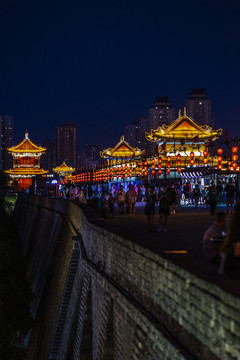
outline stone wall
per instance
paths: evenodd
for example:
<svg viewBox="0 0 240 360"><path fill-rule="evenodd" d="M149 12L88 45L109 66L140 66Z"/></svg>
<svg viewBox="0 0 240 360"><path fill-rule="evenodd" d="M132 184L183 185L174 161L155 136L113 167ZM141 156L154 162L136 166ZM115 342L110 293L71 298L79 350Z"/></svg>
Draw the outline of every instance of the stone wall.
<svg viewBox="0 0 240 360"><path fill-rule="evenodd" d="M33 302L33 312L36 317L36 325L32 331L28 347L29 359L114 359L121 360L136 359L177 360L188 359L218 359L227 360L240 359L240 319L239 314L240 300L212 283L208 283L195 275L179 267L168 259L155 254L88 221L82 210L73 202L61 199L56 200L50 198L29 196L18 199L16 207L16 218L27 261L27 273L36 296ZM79 255L76 261L76 248ZM71 267L77 262L77 267Z"/></svg>

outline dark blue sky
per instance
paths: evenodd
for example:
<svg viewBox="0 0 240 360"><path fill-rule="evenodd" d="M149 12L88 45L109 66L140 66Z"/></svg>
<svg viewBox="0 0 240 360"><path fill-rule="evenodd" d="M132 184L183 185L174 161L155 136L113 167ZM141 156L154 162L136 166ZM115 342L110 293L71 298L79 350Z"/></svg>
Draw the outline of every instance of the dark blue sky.
<svg viewBox="0 0 240 360"><path fill-rule="evenodd" d="M193 87L198 88L203 87L212 101L212 108L217 127L228 128L230 132L240 130L239 118L240 108L240 20L240 5L238 0L222 0L114 1L79 1L75 0L61 1L30 1L9 0L0 2L0 41L1 45L0 66L0 114L12 114L15 120L15 142L22 140L26 127L33 141L40 142L45 138L55 139L56 126L68 121L77 122L79 131L80 148L86 143L113 144L119 140L124 128L134 117L145 116L155 96L168 96L176 108L183 107L184 101Z"/></svg>

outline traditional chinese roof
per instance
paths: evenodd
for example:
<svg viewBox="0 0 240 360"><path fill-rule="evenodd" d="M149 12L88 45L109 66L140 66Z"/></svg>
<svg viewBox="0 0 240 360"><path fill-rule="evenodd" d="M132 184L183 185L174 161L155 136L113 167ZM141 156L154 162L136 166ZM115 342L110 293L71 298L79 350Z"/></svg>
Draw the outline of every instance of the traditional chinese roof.
<svg viewBox="0 0 240 360"><path fill-rule="evenodd" d="M28 132L26 131L24 140L17 145L9 148L7 150L8 152L13 154L16 153L44 153L46 150L46 148L40 147L33 143L28 137Z"/></svg>
<svg viewBox="0 0 240 360"><path fill-rule="evenodd" d="M112 157L110 158L129 157L137 157L143 154L143 150L142 152L139 148L133 148L125 139L124 141L124 136L122 136L119 143L114 147L105 149L99 153L102 158Z"/></svg>
<svg viewBox="0 0 240 360"><path fill-rule="evenodd" d="M14 168L9 170L5 170L5 174L6 173L13 177L20 177L18 178L25 177L30 177L38 175L43 175L48 173L49 171L38 168L32 167L16 167Z"/></svg>
<svg viewBox="0 0 240 360"><path fill-rule="evenodd" d="M63 163L59 166L55 168L53 168L53 171L57 173L71 173L75 171L75 168L74 168L67 166L67 165L64 160Z"/></svg>
<svg viewBox="0 0 240 360"><path fill-rule="evenodd" d="M181 111L179 111L179 116L173 123L168 126L164 124L162 127L159 127L155 130L152 129L150 133L146 133L147 140L156 142L157 141L163 139L174 141L180 141L184 139L188 141L200 142L210 140L208 139L215 140L222 135L222 129L217 130L213 130L210 126L206 125L202 126L194 122L191 118L186 115L186 108L184 108L184 114L185 115L181 116Z"/></svg>

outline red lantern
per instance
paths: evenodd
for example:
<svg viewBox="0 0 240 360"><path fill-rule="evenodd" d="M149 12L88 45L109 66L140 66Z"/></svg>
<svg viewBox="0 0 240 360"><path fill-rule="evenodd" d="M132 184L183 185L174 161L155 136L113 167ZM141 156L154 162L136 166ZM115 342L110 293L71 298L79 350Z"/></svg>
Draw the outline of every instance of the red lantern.
<svg viewBox="0 0 240 360"><path fill-rule="evenodd" d="M177 170L177 171L180 175L181 171L181 167L178 167Z"/></svg>
<svg viewBox="0 0 240 360"><path fill-rule="evenodd" d="M172 171L168 168L166 172L167 172L168 176L170 173Z"/></svg>
<svg viewBox="0 0 240 360"><path fill-rule="evenodd" d="M144 176L147 177L148 173L149 172L144 172Z"/></svg>
<svg viewBox="0 0 240 360"><path fill-rule="evenodd" d="M155 164L151 165L152 170L156 169L155 168L155 165L153 165Z"/></svg>
<svg viewBox="0 0 240 360"><path fill-rule="evenodd" d="M223 159L221 156L218 156L217 159L219 163L221 163Z"/></svg>
<svg viewBox="0 0 240 360"><path fill-rule="evenodd" d="M181 155L179 153L177 156L177 160L180 160L181 159Z"/></svg>
<svg viewBox="0 0 240 360"><path fill-rule="evenodd" d="M191 152L190 155L190 157L194 157L194 152Z"/></svg>
<svg viewBox="0 0 240 360"><path fill-rule="evenodd" d="M232 149L232 153L237 153L238 149L238 147L237 146L233 146Z"/></svg>
<svg viewBox="0 0 240 360"><path fill-rule="evenodd" d="M139 162L139 166L142 167L143 163L142 165L142 162Z"/></svg>
<svg viewBox="0 0 240 360"><path fill-rule="evenodd" d="M151 172L154 177L156 172L155 170L151 170L153 171Z"/></svg>
<svg viewBox="0 0 240 360"><path fill-rule="evenodd" d="M235 163L237 161L238 157L239 156L235 154L233 156L232 154L232 159Z"/></svg>
<svg viewBox="0 0 240 360"><path fill-rule="evenodd" d="M181 160L177 160L177 162L176 162L178 166L181 165Z"/></svg>
<svg viewBox="0 0 240 360"><path fill-rule="evenodd" d="M144 161L144 166L147 166L147 161Z"/></svg>
<svg viewBox="0 0 240 360"><path fill-rule="evenodd" d="M147 166L144 166L144 170L146 171L147 170Z"/></svg>
<svg viewBox="0 0 240 360"><path fill-rule="evenodd" d="M222 148L218 148L217 151L218 155L222 155L223 151L223 149Z"/></svg>
<svg viewBox="0 0 240 360"><path fill-rule="evenodd" d="M238 166L239 165L235 162L231 164L233 165L232 166L234 170L236 170Z"/></svg>
<svg viewBox="0 0 240 360"><path fill-rule="evenodd" d="M190 160L190 164L193 165L195 161L193 158Z"/></svg>
<svg viewBox="0 0 240 360"><path fill-rule="evenodd" d="M162 170L160 168L158 171L159 176L161 176L162 172Z"/></svg>
<svg viewBox="0 0 240 360"><path fill-rule="evenodd" d="M142 173L139 173L139 177L142 177Z"/></svg>
<svg viewBox="0 0 240 360"><path fill-rule="evenodd" d="M167 164L168 169L169 168L171 167L171 163L169 161Z"/></svg>
<svg viewBox="0 0 240 360"><path fill-rule="evenodd" d="M207 157L208 155L208 151L205 149L203 152L204 157Z"/></svg>
<svg viewBox="0 0 240 360"><path fill-rule="evenodd" d="M223 165L222 164L218 164L217 168L220 170L222 169Z"/></svg>
<svg viewBox="0 0 240 360"><path fill-rule="evenodd" d="M123 173L121 176L122 180L124 177Z"/></svg>
<svg viewBox="0 0 240 360"><path fill-rule="evenodd" d="M151 161L153 165L155 163L155 159L153 159Z"/></svg>
<svg viewBox="0 0 240 360"><path fill-rule="evenodd" d="M162 162L162 158L160 158L162 157L158 158L158 163L161 164Z"/></svg>
<svg viewBox="0 0 240 360"><path fill-rule="evenodd" d="M169 162L171 161L171 157L169 155L167 158L168 163Z"/></svg>

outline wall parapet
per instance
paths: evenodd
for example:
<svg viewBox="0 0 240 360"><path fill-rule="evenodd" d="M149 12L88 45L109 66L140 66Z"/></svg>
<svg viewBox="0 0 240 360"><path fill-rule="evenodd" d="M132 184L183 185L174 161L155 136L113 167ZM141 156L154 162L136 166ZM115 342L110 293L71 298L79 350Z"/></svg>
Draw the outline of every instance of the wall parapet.
<svg viewBox="0 0 240 360"><path fill-rule="evenodd" d="M30 196L18 199L16 207L16 218L26 254L34 254L34 260L44 255L46 248L51 249L47 262L48 272L45 276L43 284L39 286L39 272L42 268L30 266L31 279L37 288L42 288L37 293L40 298L35 306L35 313L40 325L37 313L43 310L43 304L47 305L46 314L55 309L53 316L37 329L33 329L32 340L29 345L29 353L33 355L38 347L36 338L47 325L50 327L49 338L53 339L56 326L56 319L63 300L64 287L73 249L72 236L79 236L81 254L71 295L63 331L63 340L59 346L59 354L66 354L55 358L73 358L81 353L81 344L87 339L91 339L91 351L95 359L101 358L99 354L103 354L106 343L110 344L108 329L113 326L113 358L125 360L130 358L145 359L240 359L240 332L240 321L239 316L240 300L214 284L208 282L181 268L169 260L140 247L140 246L88 221L81 208L71 201ZM38 252L40 244L39 234L27 227L32 218L39 230L44 225L49 240L44 242L42 252ZM55 279L62 279L60 289L54 294L54 289L50 289ZM86 318L92 322L91 337L84 327ZM51 343L46 339L45 349L37 359L50 351ZM53 259L64 266L57 270ZM51 230L53 225L56 233ZM51 302L55 305L48 306ZM70 357L70 347L72 352Z"/></svg>

